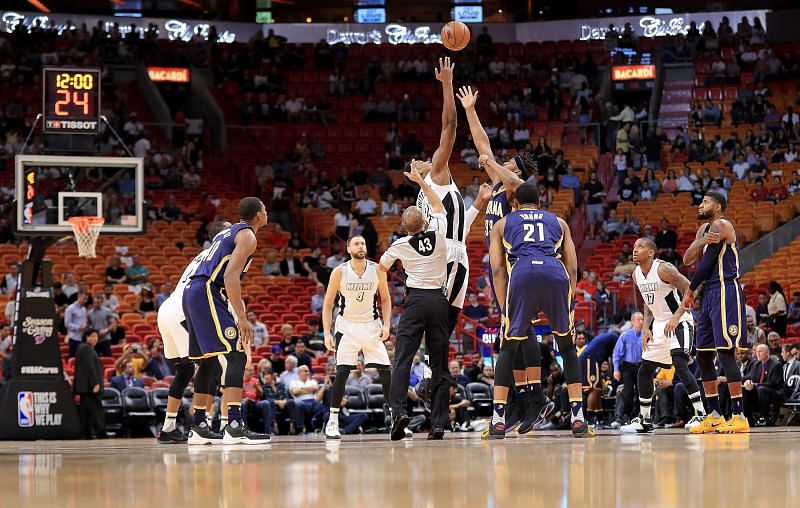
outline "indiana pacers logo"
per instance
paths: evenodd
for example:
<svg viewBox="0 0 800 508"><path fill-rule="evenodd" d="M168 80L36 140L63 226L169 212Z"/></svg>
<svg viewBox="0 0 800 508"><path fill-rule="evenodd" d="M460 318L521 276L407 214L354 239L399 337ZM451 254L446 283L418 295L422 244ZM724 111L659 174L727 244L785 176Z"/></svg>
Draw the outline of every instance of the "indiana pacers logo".
<svg viewBox="0 0 800 508"><path fill-rule="evenodd" d="M236 328L232 327L228 327L224 330L224 334L227 339L231 340L236 338L237 334L237 332Z"/></svg>
<svg viewBox="0 0 800 508"><path fill-rule="evenodd" d="M739 329L737 325L730 325L728 328L728 332L730 336L737 336L739 333Z"/></svg>

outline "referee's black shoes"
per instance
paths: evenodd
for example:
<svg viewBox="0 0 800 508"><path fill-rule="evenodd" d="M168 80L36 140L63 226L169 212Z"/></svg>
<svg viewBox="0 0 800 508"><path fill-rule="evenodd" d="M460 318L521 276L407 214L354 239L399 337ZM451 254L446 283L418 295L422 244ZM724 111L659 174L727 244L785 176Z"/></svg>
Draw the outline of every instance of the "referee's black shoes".
<svg viewBox="0 0 800 508"><path fill-rule="evenodd" d="M391 440L396 441L404 439L405 435L405 429L408 425L410 421L410 417L406 415L399 415L394 418L391 431Z"/></svg>
<svg viewBox="0 0 800 508"><path fill-rule="evenodd" d="M443 440L444 438L445 430L441 427L434 427L429 433L427 437L427 440Z"/></svg>

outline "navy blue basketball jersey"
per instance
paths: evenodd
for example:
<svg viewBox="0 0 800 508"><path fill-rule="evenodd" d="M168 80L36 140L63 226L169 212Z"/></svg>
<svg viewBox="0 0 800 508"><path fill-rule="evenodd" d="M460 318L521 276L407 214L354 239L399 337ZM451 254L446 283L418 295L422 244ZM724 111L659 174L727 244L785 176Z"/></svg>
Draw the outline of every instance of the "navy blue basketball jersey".
<svg viewBox="0 0 800 508"><path fill-rule="evenodd" d="M528 258L539 259L552 257L560 259L560 250L563 239L563 232L555 214L544 210L532 209L516 210L507 215L504 230L504 244L509 262L512 266L519 258Z"/></svg>
<svg viewBox="0 0 800 508"><path fill-rule="evenodd" d="M727 281L732 281L736 280L740 277L739 268L739 256L738 233L734 242L730 244L723 242L720 251L714 267L711 271L708 278L705 282L706 285L717 285ZM710 227L710 223L705 229L704 234L708 233Z"/></svg>
<svg viewBox="0 0 800 508"><path fill-rule="evenodd" d="M507 191L502 181L493 187L491 196L487 204L485 215L485 235L487 247L491 242L491 232L493 225L512 211L512 207L508 200Z"/></svg>
<svg viewBox="0 0 800 508"><path fill-rule="evenodd" d="M217 234L208 250L207 254L201 261L191 278L206 278L218 285L224 287L224 277L226 268L235 247L234 240L238 232L244 229L252 229L247 223L237 223ZM242 279L252 263L252 255L247 260L239 278Z"/></svg>

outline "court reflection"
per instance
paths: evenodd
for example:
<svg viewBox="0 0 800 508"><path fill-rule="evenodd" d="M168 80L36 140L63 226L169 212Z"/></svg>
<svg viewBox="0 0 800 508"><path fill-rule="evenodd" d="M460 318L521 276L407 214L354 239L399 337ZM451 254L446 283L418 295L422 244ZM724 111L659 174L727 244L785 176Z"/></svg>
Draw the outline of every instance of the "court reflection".
<svg viewBox="0 0 800 508"><path fill-rule="evenodd" d="M13 443L0 454L0 507L44 506L182 506L199 507L290 506L295 507L386 506L463 507L467 506L586 507L741 506L788 506L790 489L800 482L800 452L795 445L797 434L780 432L745 435L690 436L681 434L646 436L602 436L593 440L574 440L566 436L506 440L502 442L484 442L476 438L392 443L373 437L329 446L320 441L285 441L257 447L157 447L147 440L92 443L27 444L15 452Z"/></svg>

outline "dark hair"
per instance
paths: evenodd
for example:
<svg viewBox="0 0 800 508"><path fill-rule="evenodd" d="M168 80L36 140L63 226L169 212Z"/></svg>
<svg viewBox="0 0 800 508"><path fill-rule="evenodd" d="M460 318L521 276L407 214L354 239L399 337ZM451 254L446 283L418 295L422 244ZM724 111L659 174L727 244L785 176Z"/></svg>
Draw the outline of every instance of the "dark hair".
<svg viewBox="0 0 800 508"><path fill-rule="evenodd" d="M86 342L88 337L94 333L98 333L96 329L91 328L87 328L84 332L82 336L82 342Z"/></svg>
<svg viewBox="0 0 800 508"><path fill-rule="evenodd" d="M517 154L523 165L523 168L520 168L522 172L522 179L525 180L530 176L538 173L538 164L533 154L527 151L522 151Z"/></svg>
<svg viewBox="0 0 800 508"><path fill-rule="evenodd" d="M259 198L255 197L246 197L239 202L238 211L239 216L242 220L249 221L253 219L262 208L263 204Z"/></svg>
<svg viewBox="0 0 800 508"><path fill-rule="evenodd" d="M538 206L539 204L539 192L537 187L532 184L525 183L520 185L515 192L514 198L521 204L530 204Z"/></svg>
<svg viewBox="0 0 800 508"><path fill-rule="evenodd" d="M721 207L722 211L725 211L727 207L727 199L722 193L715 191L708 191L705 196L713 200L718 203Z"/></svg>
<svg viewBox="0 0 800 508"><path fill-rule="evenodd" d="M797 291L793 293L793 297L795 297L800 296L800 291Z"/></svg>
<svg viewBox="0 0 800 508"><path fill-rule="evenodd" d="M638 240L644 243L651 249L655 251L657 251L657 246L654 241L649 238L645 237L642 237Z"/></svg>
<svg viewBox="0 0 800 508"><path fill-rule="evenodd" d="M777 292L781 294L784 298L785 301L785 295L783 289L781 285L781 284L776 281L773 280L768 283L768 292L773 293Z"/></svg>
<svg viewBox="0 0 800 508"><path fill-rule="evenodd" d="M226 227L227 222L225 221L215 221L209 226L208 231L208 237L211 242L221 231L223 231ZM240 213L241 211L241 204L240 206Z"/></svg>

